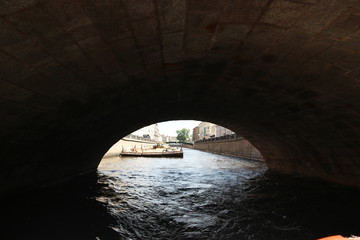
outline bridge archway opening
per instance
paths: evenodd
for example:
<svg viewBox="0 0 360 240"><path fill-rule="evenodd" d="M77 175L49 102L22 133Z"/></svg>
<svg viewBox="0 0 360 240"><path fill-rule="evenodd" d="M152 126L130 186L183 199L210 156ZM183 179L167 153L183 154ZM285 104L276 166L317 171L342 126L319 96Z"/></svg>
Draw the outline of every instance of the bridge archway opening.
<svg viewBox="0 0 360 240"><path fill-rule="evenodd" d="M247 140L238 133L218 124L203 121L189 120L174 120L155 123L141 128L128 134L115 143L104 155L102 160L115 157L115 158L119 157L121 151L141 151L144 149L149 149L159 143L170 145L170 146L191 148L220 154L250 159L263 161L264 159L259 150L255 147ZM186 131L187 133L186 140L179 140L177 137L178 131ZM99 166L102 165L100 161Z"/></svg>

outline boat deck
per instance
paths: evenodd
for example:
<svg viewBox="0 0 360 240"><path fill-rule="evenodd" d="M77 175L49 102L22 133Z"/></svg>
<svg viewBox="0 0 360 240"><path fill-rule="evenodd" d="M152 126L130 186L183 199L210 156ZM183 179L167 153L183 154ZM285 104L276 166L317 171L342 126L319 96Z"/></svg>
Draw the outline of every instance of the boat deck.
<svg viewBox="0 0 360 240"><path fill-rule="evenodd" d="M164 150L160 151L152 151L148 150L146 151L127 151L129 152L124 151L120 153L120 156L125 157L183 157L183 152L182 150L176 151L168 151Z"/></svg>

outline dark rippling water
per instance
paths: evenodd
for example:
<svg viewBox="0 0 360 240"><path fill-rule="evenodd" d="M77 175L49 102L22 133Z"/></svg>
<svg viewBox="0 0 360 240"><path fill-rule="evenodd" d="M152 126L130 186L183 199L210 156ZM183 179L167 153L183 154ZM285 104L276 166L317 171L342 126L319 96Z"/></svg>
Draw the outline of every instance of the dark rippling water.
<svg viewBox="0 0 360 240"><path fill-rule="evenodd" d="M324 183L269 173L262 162L251 161L186 149L183 159L149 158L122 158L104 159L98 170L97 176L91 175L78 178L67 185L50 190L20 196L4 205L3 217L4 221L1 239L159 239L218 239L261 240L270 239L281 240L290 239L299 240L314 239L340 233L345 236L360 235L360 191Z"/></svg>

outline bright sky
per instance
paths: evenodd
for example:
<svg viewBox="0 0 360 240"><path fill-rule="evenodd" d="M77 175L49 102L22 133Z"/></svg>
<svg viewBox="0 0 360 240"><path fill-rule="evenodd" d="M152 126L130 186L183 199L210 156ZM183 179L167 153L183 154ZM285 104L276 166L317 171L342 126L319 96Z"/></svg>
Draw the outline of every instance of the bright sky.
<svg viewBox="0 0 360 240"><path fill-rule="evenodd" d="M181 130L182 128L186 128L190 129L190 133L192 133L193 128L194 128L199 125L201 121L187 120L179 120L175 121L171 121L163 122L158 123L158 126L160 134L162 134L170 136L177 136L176 131L177 130Z"/></svg>

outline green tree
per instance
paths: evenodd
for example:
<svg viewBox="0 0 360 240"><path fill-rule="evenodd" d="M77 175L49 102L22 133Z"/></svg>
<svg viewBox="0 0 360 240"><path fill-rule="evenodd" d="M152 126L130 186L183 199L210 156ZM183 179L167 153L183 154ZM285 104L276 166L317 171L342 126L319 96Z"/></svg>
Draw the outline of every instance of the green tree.
<svg viewBox="0 0 360 240"><path fill-rule="evenodd" d="M190 129L182 128L184 129L178 130L176 131L177 135L177 139L182 142L185 142L190 140Z"/></svg>

